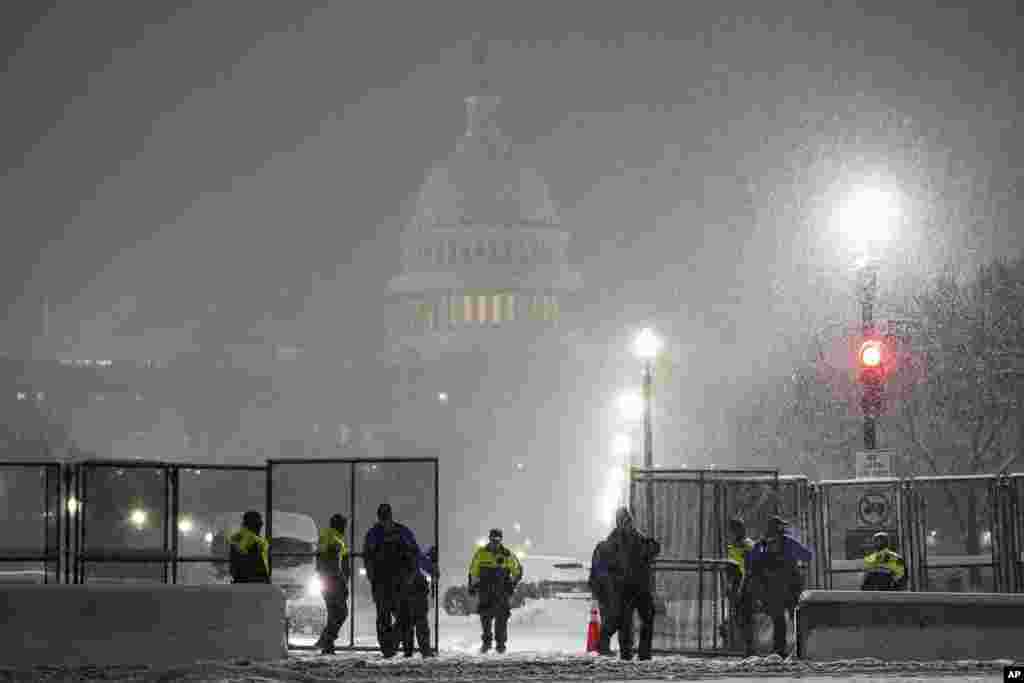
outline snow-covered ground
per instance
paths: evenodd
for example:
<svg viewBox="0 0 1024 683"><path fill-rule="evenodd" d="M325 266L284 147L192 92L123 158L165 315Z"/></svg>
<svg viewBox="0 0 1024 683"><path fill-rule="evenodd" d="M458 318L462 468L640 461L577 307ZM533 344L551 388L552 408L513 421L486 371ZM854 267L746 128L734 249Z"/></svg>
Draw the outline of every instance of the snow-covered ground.
<svg viewBox="0 0 1024 683"><path fill-rule="evenodd" d="M0 670L0 681L103 681L239 683L246 680L267 683L335 681L437 681L469 683L525 681L656 681L710 679L748 683L767 677L782 679L798 678L813 681L899 679L903 682L941 677L951 681L977 681L998 679L1006 662L913 662L891 663L868 659L827 662L784 661L775 656L748 658L696 658L681 656L655 656L650 662L626 662L584 653L591 603L585 600L535 600L514 611L510 622L509 653L479 655L479 617L454 617L442 613L440 620L440 656L430 659L397 657L385 660L377 651L343 651L327 657L311 651L293 650L285 661L263 663L242 661L200 663L167 671L153 671L143 668L116 667L69 670L52 667L19 672ZM357 645L376 645L370 606L357 610ZM320 627L310 624L310 633L293 637L293 642L312 643ZM347 642L347 625L341 641Z"/></svg>
<svg viewBox="0 0 1024 683"><path fill-rule="evenodd" d="M553 600L528 601L523 607L513 610L509 625L509 650L567 654L584 652L591 605L589 600ZM464 653L475 653L480 645L480 622L478 616L450 616L442 610L439 617L438 644L441 652ZM354 614L356 646L376 646L375 614L370 605L358 607ZM297 625L290 641L293 645L311 645L316 639L322 626L322 611L314 608L312 624L308 618ZM338 645L347 645L349 641L349 623L345 624L338 641ZM432 636L434 628L433 612L430 618Z"/></svg>

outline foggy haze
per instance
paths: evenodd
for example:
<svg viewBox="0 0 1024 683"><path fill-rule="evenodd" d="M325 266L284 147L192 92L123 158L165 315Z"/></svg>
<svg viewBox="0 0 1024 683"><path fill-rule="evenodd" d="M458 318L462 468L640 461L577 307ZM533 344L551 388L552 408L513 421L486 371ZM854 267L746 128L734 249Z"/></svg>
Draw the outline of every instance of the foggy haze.
<svg viewBox="0 0 1024 683"><path fill-rule="evenodd" d="M253 462L300 453L325 457L440 457L442 542L461 557L490 526L520 525L541 551L586 555L607 528L595 509L616 427L615 396L641 379L628 343L639 328L651 325L666 339L670 370L655 388L654 461L662 465L767 465L732 451L722 412L763 376L786 372L791 338L808 325L855 315L850 248L831 221L832 208L850 186L872 177L899 189L905 216L884 258L892 277L920 280L950 260L965 268L1024 247L1021 225L1018 39L1023 28L1015 2L989 2L958 10L925 3L843 3L827 8L804 3L557 3L373 3L224 3L176 7L130 3L4 4L0 199L6 245L0 253L5 308L2 342L11 357L179 361L177 400L144 417L137 431L85 404L71 415L73 440L101 456ZM402 271L399 239L428 170L445 159L466 129L463 97L479 93L481 79L503 101L495 116L518 154L545 179L570 238L569 264L583 276L583 289L563 303L560 324L526 345L503 345L441 366L397 348L388 282ZM488 53L482 67L470 59L476 33ZM329 481L309 496L331 496Z"/></svg>

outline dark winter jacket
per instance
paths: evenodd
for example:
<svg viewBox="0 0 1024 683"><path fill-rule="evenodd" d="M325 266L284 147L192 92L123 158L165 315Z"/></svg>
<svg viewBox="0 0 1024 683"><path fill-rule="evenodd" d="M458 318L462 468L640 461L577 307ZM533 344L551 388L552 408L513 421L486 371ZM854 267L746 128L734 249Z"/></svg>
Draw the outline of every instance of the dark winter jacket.
<svg viewBox="0 0 1024 683"><path fill-rule="evenodd" d="M417 570L417 561L420 551L413 532L407 527L398 523L393 523L389 531L381 523L377 523L366 534L363 554L366 573L376 595L381 590L392 592L402 591L403 587L411 583Z"/></svg>
<svg viewBox="0 0 1024 683"><path fill-rule="evenodd" d="M753 591L754 599L762 601L770 612L783 608L789 609L795 606L803 587L803 578L799 568L798 562L809 562L812 558L812 553L808 548L791 536L783 536L760 540L748 555L744 588Z"/></svg>
<svg viewBox="0 0 1024 683"><path fill-rule="evenodd" d="M603 548L600 554L604 556L603 567L605 567L611 582L616 590L636 590L647 591L651 590L652 570L652 563L661 550L660 543L656 540L645 536L633 528L620 528L613 530L606 540L602 542Z"/></svg>

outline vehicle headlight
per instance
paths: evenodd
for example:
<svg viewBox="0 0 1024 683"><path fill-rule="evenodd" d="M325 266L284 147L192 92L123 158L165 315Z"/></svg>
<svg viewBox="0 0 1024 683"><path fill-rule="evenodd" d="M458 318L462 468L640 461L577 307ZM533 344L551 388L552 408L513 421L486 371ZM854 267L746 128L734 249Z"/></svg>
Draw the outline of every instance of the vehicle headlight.
<svg viewBox="0 0 1024 683"><path fill-rule="evenodd" d="M313 597L318 597L322 595L323 587L320 577L314 574L307 582L306 591L308 596Z"/></svg>

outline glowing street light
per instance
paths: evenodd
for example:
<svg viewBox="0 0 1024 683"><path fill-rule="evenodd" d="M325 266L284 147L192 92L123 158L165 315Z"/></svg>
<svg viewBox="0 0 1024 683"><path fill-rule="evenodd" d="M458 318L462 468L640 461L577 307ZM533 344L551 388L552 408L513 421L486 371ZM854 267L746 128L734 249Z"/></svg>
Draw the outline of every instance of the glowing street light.
<svg viewBox="0 0 1024 683"><path fill-rule="evenodd" d="M72 516L76 515L80 507L79 501L74 497L68 497L66 504L68 512Z"/></svg>
<svg viewBox="0 0 1024 683"><path fill-rule="evenodd" d="M663 344L662 340L649 328L644 328L637 336L634 341L633 351L636 357L644 361L653 361L661 351Z"/></svg>
<svg viewBox="0 0 1024 683"><path fill-rule="evenodd" d="M140 508L136 508L131 511L129 519L132 524L138 529L140 529L146 525L147 517L146 511Z"/></svg>
<svg viewBox="0 0 1024 683"><path fill-rule="evenodd" d="M860 257L866 259L871 257L872 246L891 238L892 230L900 212L896 195L889 191L874 186L862 186L851 192L844 202L837 207L835 216L840 232L852 240L856 246Z"/></svg>
<svg viewBox="0 0 1024 683"><path fill-rule="evenodd" d="M193 531L194 525L192 520L188 517L182 517L178 523L178 528L181 533L188 535Z"/></svg>
<svg viewBox="0 0 1024 683"><path fill-rule="evenodd" d="M212 544L214 536L212 532L207 532L204 536L204 542L208 544Z"/></svg>

